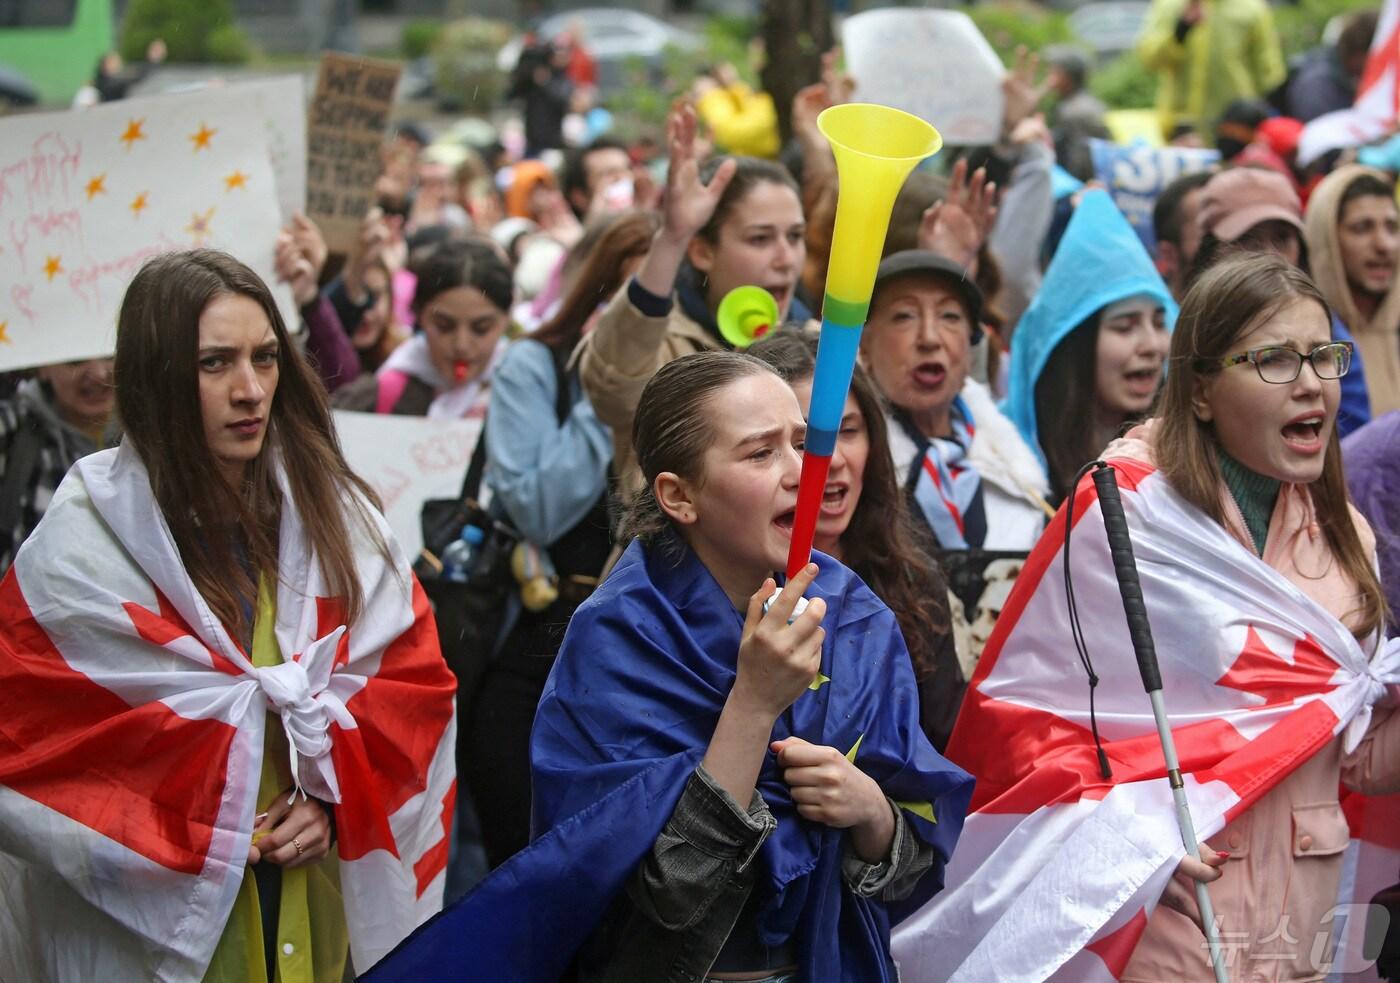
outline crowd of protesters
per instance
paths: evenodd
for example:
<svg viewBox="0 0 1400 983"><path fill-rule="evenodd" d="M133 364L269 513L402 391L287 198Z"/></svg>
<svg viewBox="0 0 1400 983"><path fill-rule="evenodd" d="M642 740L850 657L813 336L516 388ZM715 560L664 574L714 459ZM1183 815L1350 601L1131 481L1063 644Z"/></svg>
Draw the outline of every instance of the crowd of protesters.
<svg viewBox="0 0 1400 983"><path fill-rule="evenodd" d="M1105 455L1154 471L1221 536L1220 565L1284 583L1300 625L1321 619L1379 664L1400 603L1400 209L1384 146L1296 163L1300 124L1350 103L1377 18L1353 15L1333 47L1285 67L1266 5L1258 0L1154 0L1140 48L1159 85L1162 140L1220 149L1221 164L1174 180L1156 197L1152 251L1095 179L1088 141L1109 135L1078 51L1021 52L1005 79L998 143L946 150L910 177L896 199L818 516L813 562L785 580L839 185L817 114L853 97L835 52L794 101L786 146L772 99L721 64L700 75L650 140L619 141L596 110L596 68L579 38L528 39L507 93L523 113L523 145L462 146L405 125L386 140L375 200L348 255L331 255L315 222L298 215L271 244L301 321L285 325L265 283L235 258L200 250L152 260L126 292L113 358L46 366L7 380L0 417L0 727L0 977L102 978L115 965L168 978L329 980L368 970L428 915L516 857L567 844L597 870L581 935L542 940L580 980L894 980L889 914L926 904L943 886L974 791L968 749L998 712L977 681L1015 657L1005 624L1048 588L1028 574L1083 495L1084 466ZM1191 885L1209 882L1223 923L1263 934L1281 919L1314 932L1341 886L1348 827L1337 791L1400 792L1400 721L1380 669L1355 740L1330 731L1285 775L1259 776L1259 792L1167 876L1117 974L1131 980L1210 980ZM488 628L459 629L449 550L464 526L404 558L367 487L340 454L332 410L484 422L461 508L490 528L462 589L495 592ZM227 725L238 749L212 778L187 775L214 804L175 825L160 789L121 824L82 803L140 779L82 759L84 746L151 747L139 716L159 704ZM724 298L751 285L771 295L778 323L743 353L722 327ZM170 913L120 921L119 894L185 898ZM1320 981L1301 948L1266 978ZM381 932L373 910L378 883L405 913ZM200 671L170 671L181 636L195 636ZM121 65L103 63L93 99L117 98ZM1212 590L1195 557L1179 576L1205 603ZM900 964L900 975L930 980L952 971ZM162 940L172 925L208 944Z"/></svg>

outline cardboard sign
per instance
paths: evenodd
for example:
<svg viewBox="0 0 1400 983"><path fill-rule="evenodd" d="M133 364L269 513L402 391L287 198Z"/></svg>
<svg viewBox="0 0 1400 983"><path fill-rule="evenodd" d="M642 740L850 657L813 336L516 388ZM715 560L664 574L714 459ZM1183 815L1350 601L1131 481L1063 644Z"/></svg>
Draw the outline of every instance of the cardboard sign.
<svg viewBox="0 0 1400 983"><path fill-rule="evenodd" d="M110 103L82 111L0 118L0 371L109 355L114 351L117 314L128 283L147 258L166 252L204 246L224 250L251 266L271 287L290 326L299 323L289 290L275 286L273 252L279 224L278 197L263 121L228 91L211 90Z"/></svg>
<svg viewBox="0 0 1400 983"><path fill-rule="evenodd" d="M947 145L993 144L998 140L1003 112L1001 81L1006 69L971 19L959 11L887 8L863 12L847 19L841 31L847 66L856 83L855 99L900 109L926 120L939 130Z"/></svg>
<svg viewBox="0 0 1400 983"><path fill-rule="evenodd" d="M445 420L406 416L335 411L334 416L338 435L348 463L381 497L384 513L396 538L411 563L422 548L420 517L423 501L457 496L483 426L482 419Z"/></svg>
<svg viewBox="0 0 1400 983"><path fill-rule="evenodd" d="M1152 214L1156 199L1164 188L1183 175L1208 169L1220 161L1218 150L1192 148L1152 147L1145 144L1119 145L1092 138L1090 144L1096 175L1109 191L1115 203L1127 218L1150 253L1155 253L1155 237Z"/></svg>
<svg viewBox="0 0 1400 983"><path fill-rule="evenodd" d="M400 72L398 64L326 52L322 57L318 81L308 114L307 214L319 225L332 252L348 252L355 241L361 221L374 202L373 187L380 171L380 154Z"/></svg>

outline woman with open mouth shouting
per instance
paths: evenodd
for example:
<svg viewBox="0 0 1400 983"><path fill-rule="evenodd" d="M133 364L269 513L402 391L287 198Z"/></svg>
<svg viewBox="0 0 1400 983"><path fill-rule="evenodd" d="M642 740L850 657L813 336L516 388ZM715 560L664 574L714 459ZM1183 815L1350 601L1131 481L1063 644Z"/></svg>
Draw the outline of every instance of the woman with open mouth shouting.
<svg viewBox="0 0 1400 983"><path fill-rule="evenodd" d="M1018 324L1013 338L1008 395L1002 407L1043 461L1049 478L1052 504L1064 499L1077 471L1152 406L1163 379L1171 330L1178 308L1141 241L1105 191L1090 191L1083 196L1048 268L1039 294Z"/></svg>
<svg viewBox="0 0 1400 983"><path fill-rule="evenodd" d="M998 410L988 389L971 377L972 349L981 339L982 294L958 263L931 251L909 250L887 257L878 269L867 326L862 341L862 360L889 403L887 433L897 481L902 486L916 523L931 533L929 548L946 572L955 599L950 616L964 673L970 673L1019 566L1042 531L1049 513L1044 500L1049 492L1042 467L1013 424ZM942 583L927 583L921 589L942 593Z"/></svg>
<svg viewBox="0 0 1400 983"><path fill-rule="evenodd" d="M636 537L608 579L575 614L539 708L532 745L538 856L551 837L543 832L588 808L590 825L603 829L612 809L627 817L630 843L612 851L626 887L593 914L602 916L578 959L581 980L893 980L885 901L931 896L938 888L970 795L971 779L939 757L919 729L914 680L895 616L846 566L821 553L779 592L775 581L789 548L806 425L792 389L765 364L744 354L712 352L672 361L647 384L639 404L633 440L646 482L625 530ZM628 805L641 792L645 808Z"/></svg>

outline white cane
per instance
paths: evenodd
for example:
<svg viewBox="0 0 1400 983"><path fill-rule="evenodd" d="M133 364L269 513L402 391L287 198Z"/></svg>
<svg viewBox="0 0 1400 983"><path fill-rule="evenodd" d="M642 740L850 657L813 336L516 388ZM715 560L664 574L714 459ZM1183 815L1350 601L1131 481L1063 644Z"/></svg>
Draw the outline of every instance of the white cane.
<svg viewBox="0 0 1400 983"><path fill-rule="evenodd" d="M1183 843L1189 855L1199 861L1200 853L1172 733L1163 698L1161 676L1114 468L1097 461L1093 476L1104 521L1111 556L1140 673L1151 704L1160 740ZM1225 961L1206 884L1196 881L1195 893L1217 983L1228 983Z"/></svg>

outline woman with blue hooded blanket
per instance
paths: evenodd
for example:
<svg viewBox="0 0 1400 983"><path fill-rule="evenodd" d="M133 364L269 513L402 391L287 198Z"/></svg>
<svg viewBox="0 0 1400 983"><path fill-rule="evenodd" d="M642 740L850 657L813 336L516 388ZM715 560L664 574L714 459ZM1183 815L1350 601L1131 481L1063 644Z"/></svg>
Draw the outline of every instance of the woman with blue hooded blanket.
<svg viewBox="0 0 1400 983"><path fill-rule="evenodd" d="M806 424L792 391L767 365L745 354L714 352L685 356L662 367L641 395L632 438L647 485L628 518L633 541L608 579L575 613L539 707L531 745L536 839L470 896L388 958L369 979L475 978L612 980L893 981L887 904L910 911L935 894L963 823L973 780L934 751L920 729L918 697L907 651L893 615L848 568L821 553L779 592L771 571L783 567L791 535Z"/></svg>
<svg viewBox="0 0 1400 983"><path fill-rule="evenodd" d="M1140 239L1105 190L1085 192L1047 269L1040 291L1017 325L1012 341L1008 393L1002 408L1046 466L1054 504L1063 501L1078 469L1151 408L1163 378L1170 334L1178 308Z"/></svg>

